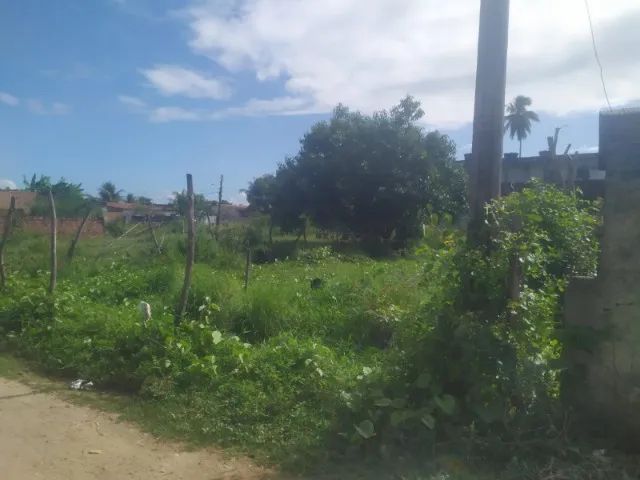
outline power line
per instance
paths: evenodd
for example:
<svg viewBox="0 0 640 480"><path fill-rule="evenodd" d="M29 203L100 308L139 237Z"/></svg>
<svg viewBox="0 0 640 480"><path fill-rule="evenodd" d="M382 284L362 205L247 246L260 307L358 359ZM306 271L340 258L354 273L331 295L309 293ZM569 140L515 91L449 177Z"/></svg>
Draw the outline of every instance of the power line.
<svg viewBox="0 0 640 480"><path fill-rule="evenodd" d="M592 41L593 49L596 61L599 68L600 74L600 78L602 85L603 90L605 97L609 110L613 110L610 101L608 93L606 86L603 67L599 56L593 25L590 8L588 0L584 0L584 2L587 14L589 25Z"/></svg>

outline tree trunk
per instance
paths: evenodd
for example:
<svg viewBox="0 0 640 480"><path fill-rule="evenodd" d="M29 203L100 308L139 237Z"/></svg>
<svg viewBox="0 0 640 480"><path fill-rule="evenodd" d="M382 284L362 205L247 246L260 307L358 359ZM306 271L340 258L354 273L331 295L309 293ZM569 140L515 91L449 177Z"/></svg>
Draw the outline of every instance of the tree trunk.
<svg viewBox="0 0 640 480"><path fill-rule="evenodd" d="M187 173L187 218L185 219L187 224L187 244L186 261L183 288L182 289L174 320L174 324L178 326L185 314L190 286L195 254L195 228L194 195L192 175Z"/></svg>
<svg viewBox="0 0 640 480"><path fill-rule="evenodd" d="M49 190L48 197L49 197L50 217L50 277L49 292L51 295L55 291L57 280L57 219L54 198L51 190Z"/></svg>
<svg viewBox="0 0 640 480"><path fill-rule="evenodd" d="M246 260L244 276L244 290L247 290L249 282L250 271L251 263L251 249L249 246L247 249L246 256Z"/></svg>
<svg viewBox="0 0 640 480"><path fill-rule="evenodd" d="M522 141L520 138L519 143L519 158L522 158Z"/></svg>
<svg viewBox="0 0 640 480"><path fill-rule="evenodd" d="M268 233L269 237L269 244L271 248L273 244L273 230L274 226L273 224L273 220L270 216L269 231Z"/></svg>
<svg viewBox="0 0 640 480"><path fill-rule="evenodd" d="M223 181L224 177L221 174L219 183L218 200L216 220L215 227L215 237L217 241L219 233L219 228L221 221L222 193L223 195Z"/></svg>
<svg viewBox="0 0 640 480"><path fill-rule="evenodd" d="M67 257L68 263L71 263L75 252L76 247L81 235L83 229L93 209L89 208L83 217L81 222L71 243L69 249L67 253Z"/></svg>
<svg viewBox="0 0 640 480"><path fill-rule="evenodd" d="M470 210L470 220L468 228L468 236L471 243L478 245L487 245L488 241L485 225L485 205L493 199L499 198L501 191L501 172L503 148L505 96L508 37L509 11L509 0L481 0L474 113L472 155L469 167L470 179L469 188Z"/></svg>
<svg viewBox="0 0 640 480"><path fill-rule="evenodd" d="M4 253L5 247L9 237L12 224L13 220L13 216L15 211L15 197L12 196L10 200L10 207L7 214L3 231L2 242L0 245L0 289L4 289L6 285L6 277L4 257Z"/></svg>

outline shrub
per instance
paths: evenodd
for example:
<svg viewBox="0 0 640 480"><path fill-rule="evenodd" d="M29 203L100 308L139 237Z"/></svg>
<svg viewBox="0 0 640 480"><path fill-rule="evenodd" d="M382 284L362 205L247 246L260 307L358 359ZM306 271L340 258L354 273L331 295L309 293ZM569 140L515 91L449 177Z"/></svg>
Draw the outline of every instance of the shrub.
<svg viewBox="0 0 640 480"><path fill-rule="evenodd" d="M560 298L569 275L595 272L598 247L595 234L598 223L597 206L550 186L535 184L523 191L498 200L489 206L488 223L492 230L493 246L487 251L480 251L461 243L447 246L429 255L425 279L429 284L422 314L399 324L393 351L382 368L358 389L350 393L352 413L356 427L352 438L389 447L433 442L436 437L473 440L476 445L491 443L493 454L509 458L511 450L496 446L521 440L539 429L553 431L553 416L557 410L559 359L562 348L559 332ZM507 285L515 257L522 276L519 296L512 298ZM543 434L536 436L542 446L546 438Z"/></svg>

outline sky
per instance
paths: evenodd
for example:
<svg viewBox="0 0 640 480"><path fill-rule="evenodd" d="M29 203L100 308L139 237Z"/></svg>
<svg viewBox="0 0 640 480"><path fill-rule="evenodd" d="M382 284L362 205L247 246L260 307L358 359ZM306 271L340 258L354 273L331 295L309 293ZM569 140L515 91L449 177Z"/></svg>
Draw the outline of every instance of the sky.
<svg viewBox="0 0 640 480"><path fill-rule="evenodd" d="M110 179L122 190L166 202L173 192L185 188L185 172L193 173L196 191L214 198L220 174L225 176L225 198L238 203L245 199L240 191L256 176L275 171L278 163L297 152L301 136L316 122L327 119L338 102L367 113L390 108L408 93L421 101L426 114L422 126L449 134L457 142L459 158L471 150L471 141L479 0L56 0L0 0L0 187L21 185L23 175L42 174L81 183L88 193L95 194L100 184ZM542 117L523 147L525 156L542 150L555 127L562 127L559 144L582 152L598 150L598 113L606 104L591 39L584 0L511 0L507 101L520 93L533 98L532 108ZM640 105L640 2L636 0L589 0L607 90L613 107ZM517 143L505 138L505 151L517 151Z"/></svg>

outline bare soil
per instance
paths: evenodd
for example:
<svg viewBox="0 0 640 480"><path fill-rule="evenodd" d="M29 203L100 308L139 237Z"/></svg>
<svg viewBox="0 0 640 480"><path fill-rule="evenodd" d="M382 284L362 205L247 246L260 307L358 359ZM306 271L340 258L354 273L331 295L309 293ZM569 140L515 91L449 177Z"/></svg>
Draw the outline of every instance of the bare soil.
<svg viewBox="0 0 640 480"><path fill-rule="evenodd" d="M0 378L0 477L4 480L90 480L157 479L214 480L245 480L274 479L274 474L254 465L247 458L232 458L212 449L190 451L177 444L157 440L127 423L118 421L117 415L103 412L88 407L70 403L58 395L12 380Z"/></svg>

